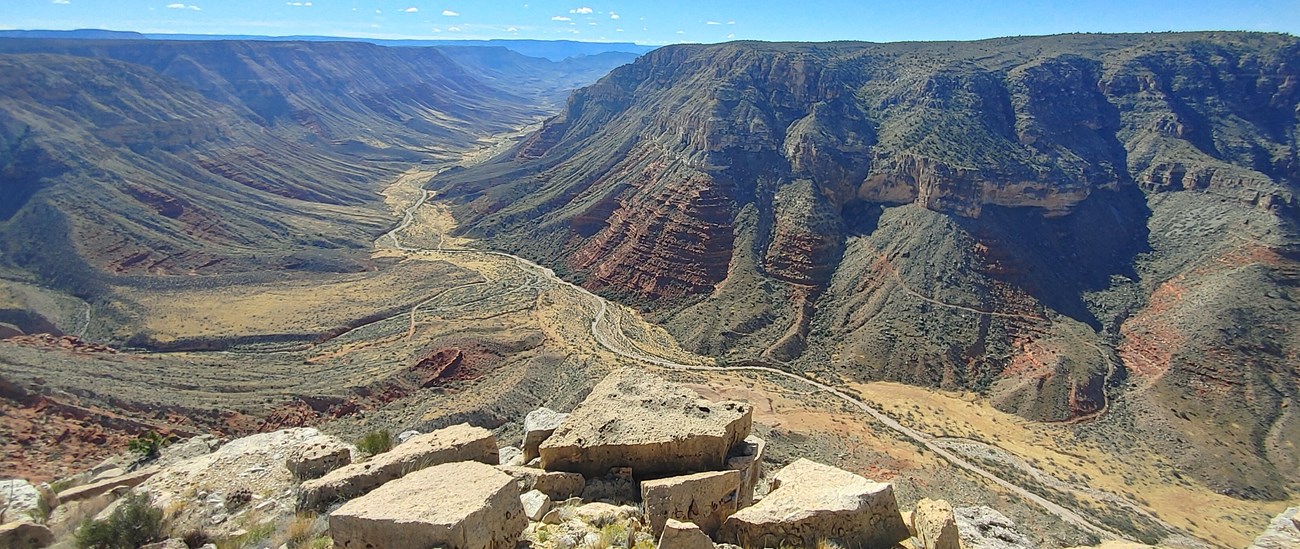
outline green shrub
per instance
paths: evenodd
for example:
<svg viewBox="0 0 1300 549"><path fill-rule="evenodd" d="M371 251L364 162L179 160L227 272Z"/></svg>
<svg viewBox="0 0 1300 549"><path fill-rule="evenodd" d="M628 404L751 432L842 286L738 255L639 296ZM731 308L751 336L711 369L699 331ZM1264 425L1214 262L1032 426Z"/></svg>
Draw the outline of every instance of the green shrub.
<svg viewBox="0 0 1300 549"><path fill-rule="evenodd" d="M375 455L386 452L392 449L392 436L390 432L386 430L376 430L365 435L355 443L357 448L363 452L370 455Z"/></svg>
<svg viewBox="0 0 1300 549"><path fill-rule="evenodd" d="M134 549L142 545L163 540L164 523L162 510L153 507L149 495L132 493L127 495L106 520L88 520L77 531L75 535L77 546L83 549Z"/></svg>
<svg viewBox="0 0 1300 549"><path fill-rule="evenodd" d="M172 438L153 431L150 431L134 439L128 443L128 449L132 452L140 456L141 459L150 459L158 456L160 449L172 443Z"/></svg>

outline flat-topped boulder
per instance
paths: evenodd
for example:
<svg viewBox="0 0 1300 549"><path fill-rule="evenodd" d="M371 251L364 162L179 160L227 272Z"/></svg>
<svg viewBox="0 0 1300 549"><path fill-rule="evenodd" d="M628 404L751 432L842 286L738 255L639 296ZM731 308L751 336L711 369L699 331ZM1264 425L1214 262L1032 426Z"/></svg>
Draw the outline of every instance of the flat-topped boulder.
<svg viewBox="0 0 1300 549"><path fill-rule="evenodd" d="M752 422L752 406L734 401L714 402L702 399L692 391L637 369L624 369L611 374L594 387L590 394L539 447L542 469L576 472L592 479L602 476L615 467L631 467L639 479L663 477L725 468L728 451L749 435Z"/></svg>
<svg viewBox="0 0 1300 549"><path fill-rule="evenodd" d="M851 547L889 547L908 538L909 532L899 512L891 484L873 482L855 474L805 459L800 459L777 472L773 479L771 492L754 506L738 511L726 520L718 534L721 541L747 547L778 547L784 544L805 547L815 546L821 540L829 540Z"/></svg>
<svg viewBox="0 0 1300 549"><path fill-rule="evenodd" d="M1025 549L1034 547L1034 543L1017 530L1014 522L1003 514L987 506L961 507L953 509L962 545L967 549Z"/></svg>
<svg viewBox="0 0 1300 549"><path fill-rule="evenodd" d="M742 480L739 470L706 472L641 482L642 502L651 533L657 537L662 533L666 522L670 519L692 523L708 535L713 535L730 515L736 512Z"/></svg>
<svg viewBox="0 0 1300 549"><path fill-rule="evenodd" d="M466 461L474 461L490 465L498 464L499 458L495 437L487 429L461 424L413 437L389 451L375 456L365 462L351 464L334 470L320 478L304 482L299 493L298 508L303 509L319 509L333 502L345 500L363 495L386 483L418 470L441 464Z"/></svg>
<svg viewBox="0 0 1300 549"><path fill-rule="evenodd" d="M389 549L513 549L528 523L514 478L491 466L476 462L458 462L433 466L392 481L344 505L329 515L329 533L337 548L358 549L384 548Z"/></svg>

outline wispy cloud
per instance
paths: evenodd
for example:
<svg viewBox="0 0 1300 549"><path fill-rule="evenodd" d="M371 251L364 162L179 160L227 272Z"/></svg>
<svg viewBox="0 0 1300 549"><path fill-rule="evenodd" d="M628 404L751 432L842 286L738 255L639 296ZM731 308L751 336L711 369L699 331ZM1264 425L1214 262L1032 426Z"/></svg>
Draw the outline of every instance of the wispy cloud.
<svg viewBox="0 0 1300 549"><path fill-rule="evenodd" d="M170 9L186 9L196 11L201 11L201 7L194 5L189 5L181 3L174 3L172 4L168 4L166 7Z"/></svg>
<svg viewBox="0 0 1300 549"><path fill-rule="evenodd" d="M554 16L550 19L553 21L572 21L572 19L568 17L562 16Z"/></svg>
<svg viewBox="0 0 1300 549"><path fill-rule="evenodd" d="M451 17L455 17L460 15L459 13L451 10L443 10L442 13L443 16Z"/></svg>
<svg viewBox="0 0 1300 549"><path fill-rule="evenodd" d="M574 14L579 14L586 15L591 14L595 11L592 8L583 6L585 7L581 7L569 10L569 13Z"/></svg>
<svg viewBox="0 0 1300 549"><path fill-rule="evenodd" d="M611 12L610 14L610 18L615 20L620 19L620 15L614 12Z"/></svg>
<svg viewBox="0 0 1300 549"><path fill-rule="evenodd" d="M719 25L723 24L722 23L715 21L708 21L704 24L714 26Z"/></svg>
<svg viewBox="0 0 1300 549"><path fill-rule="evenodd" d="M398 11L400 11L406 13L417 13L420 9L416 7L409 7Z"/></svg>
<svg viewBox="0 0 1300 549"><path fill-rule="evenodd" d="M52 4L61 5L67 5L71 3L70 0L52 0Z"/></svg>
<svg viewBox="0 0 1300 549"><path fill-rule="evenodd" d="M286 2L287 5L295 7L312 7L313 3L309 1L307 2Z"/></svg>

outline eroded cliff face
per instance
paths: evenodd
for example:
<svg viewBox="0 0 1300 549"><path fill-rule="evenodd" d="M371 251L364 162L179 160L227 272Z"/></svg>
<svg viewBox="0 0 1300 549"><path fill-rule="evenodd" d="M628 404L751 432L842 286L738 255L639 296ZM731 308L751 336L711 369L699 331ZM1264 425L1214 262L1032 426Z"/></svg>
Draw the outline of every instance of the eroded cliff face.
<svg viewBox="0 0 1300 549"><path fill-rule="evenodd" d="M1245 265L1265 269L1248 290L1206 286L1218 298L1237 291L1295 297L1297 157L1300 45L1292 36L1202 32L1198 34L1066 36L944 44L733 44L665 47L572 96L567 109L511 155L434 182L462 207L465 230L552 265L590 287L642 307L695 350L733 360L776 359L800 368L833 369L845 376L985 391L999 407L1039 421L1099 419L1142 371L1181 371L1186 377L1157 376L1147 401L1187 407L1186 394L1207 395L1226 410L1233 399L1252 398L1255 442L1277 437L1283 401L1245 396L1261 391L1294 399L1300 388L1275 376L1240 378L1229 391L1196 389L1225 375L1194 356L1212 346L1225 363L1259 355L1296 356L1295 340L1252 325L1239 329L1276 343L1246 350L1238 337L1211 336L1228 323L1199 305L1188 314L1169 314L1167 282L1181 278L1224 277ZM1282 476L1296 454L1274 449L1260 469ZM1240 265L1215 254L1249 245L1268 251L1273 263L1247 253ZM1239 303L1250 319L1272 306L1250 297ZM1266 314L1300 323L1300 309L1289 305ZM1218 205L1213 216L1191 202L1164 198L1187 195ZM1283 361L1266 362L1267 371L1295 370ZM1211 246L1205 233L1228 239Z"/></svg>

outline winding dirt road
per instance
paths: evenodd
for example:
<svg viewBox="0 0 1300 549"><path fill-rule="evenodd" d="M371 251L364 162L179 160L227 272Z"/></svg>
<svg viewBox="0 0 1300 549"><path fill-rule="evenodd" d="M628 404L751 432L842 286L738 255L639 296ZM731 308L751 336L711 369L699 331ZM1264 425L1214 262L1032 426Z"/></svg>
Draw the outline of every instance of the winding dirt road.
<svg viewBox="0 0 1300 549"><path fill-rule="evenodd" d="M501 252L463 248L452 248L440 247L425 249L404 245L398 235L415 221L415 212L433 197L433 193L423 189L422 184L429 180L416 177L405 177L397 184L418 184L421 196L403 212L403 222L384 236L392 241L397 250L413 254L471 254L492 256L507 259L531 279L532 285L539 289L549 286L555 289L563 289L592 304L596 310L589 327L590 334L597 344L614 355L630 360L672 370L726 372L755 372L777 376L803 384L817 391L834 396L870 416L883 426L922 446L959 468L989 481L1060 518L1104 540L1127 539L1122 536L1094 523L1076 512L1022 488L972 463L936 443L932 437L905 426L872 406L836 387L784 370L762 366L719 366L706 359L690 364L652 354L628 336L621 328L619 320L611 312L607 300L581 287L560 278L550 269L518 256ZM412 334L414 326L417 305L411 312ZM971 310L976 313L991 314L985 311Z"/></svg>

